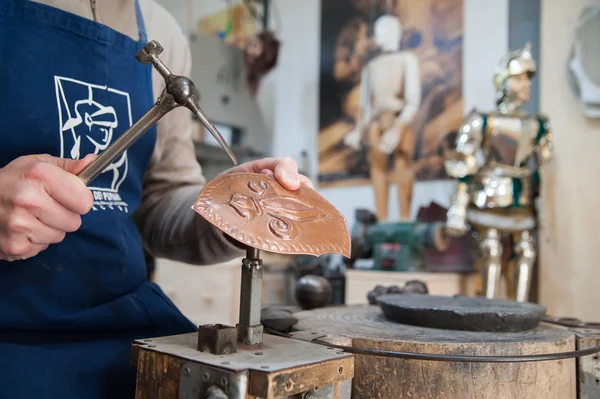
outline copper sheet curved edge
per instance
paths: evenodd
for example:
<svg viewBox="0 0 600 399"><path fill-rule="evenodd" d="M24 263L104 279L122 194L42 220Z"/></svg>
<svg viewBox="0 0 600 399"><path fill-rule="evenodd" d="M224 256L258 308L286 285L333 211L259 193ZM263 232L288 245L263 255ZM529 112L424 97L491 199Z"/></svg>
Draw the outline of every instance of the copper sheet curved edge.
<svg viewBox="0 0 600 399"><path fill-rule="evenodd" d="M237 230L231 231L225 230L219 222L219 218L211 212L203 212L207 207L203 203L202 198L205 191L209 188L217 184L220 180L233 175L244 175L257 176L271 178L279 184L272 176L266 174L252 173L245 173L233 173L220 176L206 183L197 197L191 208L192 209L216 228L234 239L248 246L269 252L294 255L313 255L318 257L327 254L339 254L349 259L351 255L351 239L349 227L346 218L342 215L340 211L315 190L305 186L301 186L300 190L310 190L315 195L328 205L345 227L340 234L344 235L343 240L345 245L341 246L330 244L325 244L320 248L312 248L308 250L304 247L298 247L294 244L278 243L285 248L274 248L266 243L257 246L249 237L241 233L242 238Z"/></svg>

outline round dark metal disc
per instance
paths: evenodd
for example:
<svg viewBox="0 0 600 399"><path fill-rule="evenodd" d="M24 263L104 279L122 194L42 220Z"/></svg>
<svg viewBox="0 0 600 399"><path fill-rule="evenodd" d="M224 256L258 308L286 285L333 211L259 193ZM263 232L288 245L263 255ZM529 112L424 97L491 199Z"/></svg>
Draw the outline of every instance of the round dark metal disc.
<svg viewBox="0 0 600 399"><path fill-rule="evenodd" d="M518 332L530 330L538 326L546 312L546 307L531 303L523 303L506 300L459 296L452 297L411 294L392 294L378 297L377 301L384 314L389 320L404 324L417 326L452 330L498 332Z"/></svg>

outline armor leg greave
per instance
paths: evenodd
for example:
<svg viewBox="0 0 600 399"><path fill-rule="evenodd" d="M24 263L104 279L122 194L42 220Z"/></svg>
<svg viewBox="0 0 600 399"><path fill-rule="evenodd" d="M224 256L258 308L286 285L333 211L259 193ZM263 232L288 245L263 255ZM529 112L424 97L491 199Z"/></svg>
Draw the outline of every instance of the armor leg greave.
<svg viewBox="0 0 600 399"><path fill-rule="evenodd" d="M483 239L480 244L480 248L482 252L484 261L482 269L483 275L484 293L486 298L494 298L498 296L500 288L501 274L501 263L503 250L498 231L495 229L487 229L483 235Z"/></svg>
<svg viewBox="0 0 600 399"><path fill-rule="evenodd" d="M535 244L534 239L530 231L525 231L520 234L518 241L515 246L515 251L517 255L516 266L514 272L515 273L514 277L516 296L515 300L521 302L526 302L529 298L533 268L536 256Z"/></svg>

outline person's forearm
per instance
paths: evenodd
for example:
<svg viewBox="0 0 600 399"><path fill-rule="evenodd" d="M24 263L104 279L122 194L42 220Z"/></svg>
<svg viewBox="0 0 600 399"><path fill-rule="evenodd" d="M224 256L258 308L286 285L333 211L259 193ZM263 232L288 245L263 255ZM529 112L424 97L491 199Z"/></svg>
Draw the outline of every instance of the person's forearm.
<svg viewBox="0 0 600 399"><path fill-rule="evenodd" d="M410 82L406 82L408 87L407 86L404 101L404 105L401 112L396 120L396 123L403 126L410 125L413 121L418 111L420 104L421 97L420 96L420 88L417 86L421 83L412 81Z"/></svg>
<svg viewBox="0 0 600 399"><path fill-rule="evenodd" d="M417 113L418 109L418 104L409 102L406 103L397 119L396 118L395 124L398 126L406 126L411 124L415 117Z"/></svg>
<svg viewBox="0 0 600 399"><path fill-rule="evenodd" d="M156 257L160 257L191 264L202 265L207 265L219 263L244 255L244 248L242 244L235 245L233 240L226 238L224 233L214 227L191 208L203 186L189 186L179 188L162 197L160 202L136 216L138 224L145 246Z"/></svg>
<svg viewBox="0 0 600 399"><path fill-rule="evenodd" d="M407 56L406 63L404 86L405 90L404 100L405 104L398 118L398 123L404 125L408 125L412 123L417 113L421 103L421 80L419 66L417 59L413 55Z"/></svg>

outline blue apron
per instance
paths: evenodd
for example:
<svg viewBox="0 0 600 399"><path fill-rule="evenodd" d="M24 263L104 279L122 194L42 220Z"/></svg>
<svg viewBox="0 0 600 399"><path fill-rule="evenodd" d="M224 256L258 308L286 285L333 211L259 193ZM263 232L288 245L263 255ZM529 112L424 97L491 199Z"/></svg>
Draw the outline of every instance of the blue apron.
<svg viewBox="0 0 600 399"><path fill-rule="evenodd" d="M141 241L132 217L142 199L142 180L153 151L157 133L154 127L89 185L95 200L93 210L82 218L82 228L31 259L9 263L0 261L0 398L114 399L134 397L135 369L129 363L131 340L142 337L170 335L195 331L195 326L183 316L156 285L148 281ZM20 156L45 153L58 157L79 159L92 152L99 154L150 108L154 101L151 82L151 66L143 66L134 57L147 41L140 6L136 3L140 42L136 41L101 24L45 5L21 0L0 0L0 168Z"/></svg>

